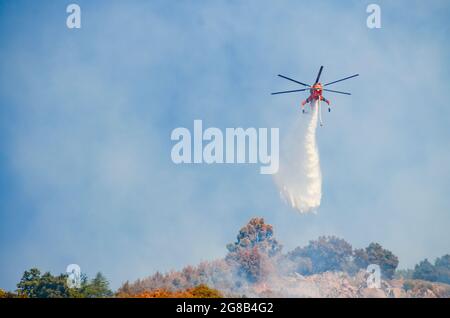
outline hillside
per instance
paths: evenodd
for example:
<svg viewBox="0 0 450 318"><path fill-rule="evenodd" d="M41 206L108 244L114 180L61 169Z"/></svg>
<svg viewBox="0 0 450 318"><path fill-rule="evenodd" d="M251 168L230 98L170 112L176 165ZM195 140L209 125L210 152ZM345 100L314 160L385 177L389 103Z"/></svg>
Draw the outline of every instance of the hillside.
<svg viewBox="0 0 450 318"><path fill-rule="evenodd" d="M450 285L440 282L434 282L406 277L398 277L396 270L399 260L393 253L376 243L372 243L364 249L355 249L345 240L332 236L324 236L312 241L306 246L297 248L287 253L283 253L281 244L275 239L273 227L260 218L253 218L239 231L236 242L227 245L228 252L223 259L201 263L196 266L189 266L179 271L173 271L163 274L158 272L148 277L131 283L126 281L117 293L131 297L155 290L182 291L203 284L220 291L223 295L233 297L339 297L350 298L371 297L381 298L430 297L450 297ZM370 288L367 281L369 274L366 269L369 264L377 264L381 270L380 284L378 288ZM422 275L423 270L419 263L413 272L414 277ZM447 255L436 261L441 263L450 259ZM430 272L428 266L426 273Z"/></svg>

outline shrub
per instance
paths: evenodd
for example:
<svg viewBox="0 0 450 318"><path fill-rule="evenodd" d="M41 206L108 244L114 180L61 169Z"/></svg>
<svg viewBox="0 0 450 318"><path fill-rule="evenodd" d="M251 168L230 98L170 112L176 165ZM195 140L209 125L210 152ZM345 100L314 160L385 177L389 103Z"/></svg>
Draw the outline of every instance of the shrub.
<svg viewBox="0 0 450 318"><path fill-rule="evenodd" d="M356 265L360 268L367 268L368 265L372 264L376 264L380 266L382 276L386 278L392 279L399 262L397 257L392 252L388 250L383 248L380 244L376 243L372 243L364 249L359 249L355 250L354 255L354 260Z"/></svg>
<svg viewBox="0 0 450 318"><path fill-rule="evenodd" d="M217 290L209 287L203 284L197 285L199 286L178 291L172 291L165 289L158 289L147 291L142 292L134 295L126 295L126 297L137 298L223 298L222 294Z"/></svg>

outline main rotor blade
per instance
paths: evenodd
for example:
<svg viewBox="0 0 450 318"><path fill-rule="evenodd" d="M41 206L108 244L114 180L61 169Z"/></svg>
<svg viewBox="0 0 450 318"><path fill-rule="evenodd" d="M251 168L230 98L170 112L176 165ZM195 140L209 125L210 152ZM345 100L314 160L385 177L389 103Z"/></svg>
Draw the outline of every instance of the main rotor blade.
<svg viewBox="0 0 450 318"><path fill-rule="evenodd" d="M360 75L358 74L357 74L341 79L328 83L322 86L327 86L335 83L349 79Z"/></svg>
<svg viewBox="0 0 450 318"><path fill-rule="evenodd" d="M327 89L323 89L323 91L331 92L336 93L344 94L347 95L351 95L351 93L344 92L338 91Z"/></svg>
<svg viewBox="0 0 450 318"><path fill-rule="evenodd" d="M299 92L304 91L310 89L308 88L304 89L300 89L296 90L284 91L271 93L271 95L282 94L286 93Z"/></svg>
<svg viewBox="0 0 450 318"><path fill-rule="evenodd" d="M321 66L315 82L315 84L318 83L323 69L323 66Z"/></svg>
<svg viewBox="0 0 450 318"><path fill-rule="evenodd" d="M282 75L278 74L279 77L286 79L301 85L308 87L310 87L310 85L306 84L290 78Z"/></svg>

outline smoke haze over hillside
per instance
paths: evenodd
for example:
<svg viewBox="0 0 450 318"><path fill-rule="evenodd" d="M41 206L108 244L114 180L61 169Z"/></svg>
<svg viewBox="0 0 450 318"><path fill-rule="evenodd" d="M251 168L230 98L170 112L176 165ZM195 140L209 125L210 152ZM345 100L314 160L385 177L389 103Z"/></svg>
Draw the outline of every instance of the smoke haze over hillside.
<svg viewBox="0 0 450 318"><path fill-rule="evenodd" d="M383 11L383 28L375 31L366 27L366 4L362 1L332 1L310 2L294 0L198 1L118 1L80 0L82 29L68 30L65 23L67 2L46 0L34 1L1 1L0 8L0 192L0 288L13 290L25 270L35 265L44 271L63 272L68 264L76 263L91 277L100 269L116 289L124 281L138 279L158 270L164 271L224 256L224 247L238 228L254 215L263 216L276 226L279 239L288 250L326 233L340 236L361 247L374 240L392 249L401 261L401 267L410 267L425 257L433 258L449 252L450 170L449 124L450 112L446 96L450 81L448 26L450 1L380 1ZM300 215L281 201L272 177L255 173L255 166L241 165L176 166L170 159L170 132L176 127L188 127L199 117L210 127L279 127L281 141L292 127L294 142L302 143L306 135L296 133L297 125L307 122L298 106L307 93L273 98L268 94L275 89L295 89L299 86L278 79L279 72L309 83L320 65L324 65L323 82L358 72L361 78L335 88L350 91L353 96L327 96L334 106L317 135L323 180L319 214Z"/></svg>

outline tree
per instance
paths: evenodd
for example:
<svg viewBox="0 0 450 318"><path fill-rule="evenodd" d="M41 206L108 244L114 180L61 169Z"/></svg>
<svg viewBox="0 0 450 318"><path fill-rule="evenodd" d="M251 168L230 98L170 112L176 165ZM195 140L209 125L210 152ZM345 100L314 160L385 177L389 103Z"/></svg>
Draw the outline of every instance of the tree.
<svg viewBox="0 0 450 318"><path fill-rule="evenodd" d="M229 252L234 252L240 249L250 249L254 247L257 247L259 251L268 255L269 256L275 256L281 252L282 246L278 242L273 236L273 228L270 224L266 224L263 218L252 218L247 225L240 229L237 238L237 242L226 245Z"/></svg>
<svg viewBox="0 0 450 318"><path fill-rule="evenodd" d="M264 265L264 257L255 246L251 249L239 250L233 253L232 262L234 261L239 269L239 274L245 278L252 283L258 282L259 280L265 276Z"/></svg>
<svg viewBox="0 0 450 318"><path fill-rule="evenodd" d="M430 281L436 281L438 276L435 266L428 261L428 259L426 259L415 265L415 267L413 275L413 279L420 279Z"/></svg>
<svg viewBox="0 0 450 318"><path fill-rule="evenodd" d="M79 288L70 288L70 292L69 297L74 298L101 298L114 296L112 292L109 288L109 283L105 277L99 271L93 279L89 281L87 276L84 274L81 275L81 283Z"/></svg>
<svg viewBox="0 0 450 318"><path fill-rule="evenodd" d="M271 268L272 264L271 258L279 256L281 251L281 246L273 236L273 229L271 225L265 223L263 218L252 218L239 232L235 243L228 244L227 248L229 252L226 257L227 263L237 269L238 274L252 283L258 282L264 277Z"/></svg>
<svg viewBox="0 0 450 318"><path fill-rule="evenodd" d="M315 240L310 241L308 245L304 247L298 247L288 254L289 259L298 265L297 271L302 274L307 274L320 273L328 271L347 271L351 268L352 256L352 246L344 240L333 236L322 236Z"/></svg>
<svg viewBox="0 0 450 318"><path fill-rule="evenodd" d="M17 285L18 294L21 295L32 298L37 297L37 293L39 282L41 275L40 271L36 268L33 268L28 271L25 271L22 277L20 282Z"/></svg>
<svg viewBox="0 0 450 318"><path fill-rule="evenodd" d="M42 276L40 281L38 287L37 297L42 298L64 298L69 297L69 288L67 284L67 277L64 273L58 276L54 276L47 272L42 275Z"/></svg>
<svg viewBox="0 0 450 318"><path fill-rule="evenodd" d="M109 284L105 277L99 272L90 282L85 274L81 274L81 286L78 288L70 288L67 283L67 275L65 274L54 276L48 272L41 275L41 273L38 268L33 268L28 271L25 271L21 280L17 285L18 296L33 298L64 298L68 297L73 298L92 298L109 297L113 295L109 288Z"/></svg>
<svg viewBox="0 0 450 318"><path fill-rule="evenodd" d="M414 269L413 276L414 279L420 279L435 282L440 282L450 284L450 256L448 254L436 259L434 265L426 259L417 264Z"/></svg>
<svg viewBox="0 0 450 318"><path fill-rule="evenodd" d="M450 255L448 254L436 259L435 264L436 269L438 273L438 277L437 281L445 283L450 284Z"/></svg>
<svg viewBox="0 0 450 318"><path fill-rule="evenodd" d="M382 276L389 279L392 279L399 262L397 257L392 252L388 250L383 248L380 244L376 243L372 243L364 249L359 249L355 250L354 255L354 260L356 265L360 268L367 268L368 265L372 264L376 264L380 266Z"/></svg>
<svg viewBox="0 0 450 318"><path fill-rule="evenodd" d="M106 278L101 272L98 272L94 278L90 281L90 283L83 287L82 290L85 297L92 298L98 298L111 297L113 294L109 287L109 283Z"/></svg>
<svg viewBox="0 0 450 318"><path fill-rule="evenodd" d="M25 271L21 280L17 285L18 294L21 296L25 296L31 298L60 298L69 296L69 289L67 285L66 279L67 279L66 275L53 276L48 271L42 275L40 271L36 268L33 268L28 271Z"/></svg>

